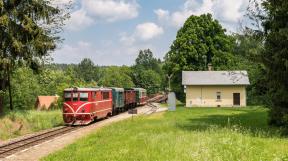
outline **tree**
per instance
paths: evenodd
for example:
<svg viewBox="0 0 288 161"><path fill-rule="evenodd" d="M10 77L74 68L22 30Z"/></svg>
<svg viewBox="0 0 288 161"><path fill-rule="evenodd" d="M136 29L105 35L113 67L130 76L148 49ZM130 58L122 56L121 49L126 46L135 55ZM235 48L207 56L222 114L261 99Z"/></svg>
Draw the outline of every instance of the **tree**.
<svg viewBox="0 0 288 161"><path fill-rule="evenodd" d="M233 43L234 41L232 37L226 35L224 30L217 20L213 20L211 14L205 14L200 16L195 16L193 15L188 18L181 29L177 33L176 39L170 47L170 51L166 54L165 59L165 63L164 68L168 76L169 75L173 74L171 82L172 88L176 93L177 97L184 101L183 88L181 84L182 79L181 72L183 70L192 70L196 71L201 70L207 70L209 62L215 70L219 70L228 69L235 63L232 55Z"/></svg>
<svg viewBox="0 0 288 161"><path fill-rule="evenodd" d="M255 7L257 11L251 13L253 20L259 20L262 26L263 30L255 29L254 30L255 35L263 37L264 50L260 56L260 61L264 64L267 82L268 92L271 101L270 102L269 107L271 107L270 114L270 123L274 125L283 126L288 127L288 80L287 82L288 74L288 28L287 24L288 20L288 1L284 0L264 0L261 4L262 9L259 9L259 4Z"/></svg>
<svg viewBox="0 0 288 161"><path fill-rule="evenodd" d="M234 34L233 37L234 37L236 41L234 49L234 54L235 58L237 61L234 67L230 68L236 70L247 70L249 74L250 85L248 86L247 87L247 100L248 104L253 105L264 105L268 99L267 98L267 80L265 76L265 69L264 64L260 62L261 54L264 50L263 43L261 37L260 39L256 37L248 30L244 30L243 33L239 34Z"/></svg>
<svg viewBox="0 0 288 161"><path fill-rule="evenodd" d="M134 81L137 87L145 88L146 89L148 94L154 94L160 91L161 87L162 79L160 74L155 71L150 69L149 70L141 69L141 67L139 67L134 69Z"/></svg>
<svg viewBox="0 0 288 161"><path fill-rule="evenodd" d="M15 66L15 65L24 64L35 70L37 70L42 60L49 56L49 51L56 49L56 43L61 40L57 35L61 30L64 20L69 16L64 11L52 5L50 1L46 0L12 1L0 1L0 35L1 39L0 44L0 85L1 83L0 90L5 91L7 87L9 88L10 102L10 109L13 109L10 80L10 76ZM0 94L0 113L3 108L3 104L1 104L3 98Z"/></svg>
<svg viewBox="0 0 288 161"><path fill-rule="evenodd" d="M80 79L82 79L87 82L96 81L98 81L100 78L100 70L98 66L95 66L91 59L87 58L85 58L77 65L75 71L76 69L77 77Z"/></svg>
<svg viewBox="0 0 288 161"><path fill-rule="evenodd" d="M133 71L133 73L132 77L134 82L137 87L142 87L147 89L148 94L153 94L159 92L162 88L163 90L164 75L161 64L161 60L154 57L152 52L149 48L144 50L140 50L138 56L135 61L135 65L132 67Z"/></svg>
<svg viewBox="0 0 288 161"><path fill-rule="evenodd" d="M111 67L106 67L104 70L100 80L99 79L99 84L100 86L109 87L116 87L129 88L134 87L134 83L133 83L132 79L127 72L129 72L127 68L125 67L109 66Z"/></svg>
<svg viewBox="0 0 288 161"><path fill-rule="evenodd" d="M155 71L161 73L161 68L160 66L161 60L154 58L153 55L152 51L150 49L146 49L144 50L140 50L138 56L135 61L136 64L134 65L138 66L142 66L146 69L150 69Z"/></svg>

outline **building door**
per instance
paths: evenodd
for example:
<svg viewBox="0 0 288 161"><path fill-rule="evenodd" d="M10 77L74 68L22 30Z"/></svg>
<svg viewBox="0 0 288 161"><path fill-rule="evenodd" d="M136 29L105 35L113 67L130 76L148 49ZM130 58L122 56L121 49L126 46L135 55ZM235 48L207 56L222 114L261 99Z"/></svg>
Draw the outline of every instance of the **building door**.
<svg viewBox="0 0 288 161"><path fill-rule="evenodd" d="M239 106L240 104L240 93L233 93L233 105L235 106Z"/></svg>

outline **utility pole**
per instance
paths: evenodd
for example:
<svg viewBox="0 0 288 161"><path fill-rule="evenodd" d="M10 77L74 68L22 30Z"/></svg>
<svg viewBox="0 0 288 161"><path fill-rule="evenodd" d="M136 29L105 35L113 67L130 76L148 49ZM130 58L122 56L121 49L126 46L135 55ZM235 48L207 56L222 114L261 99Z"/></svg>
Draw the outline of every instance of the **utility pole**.
<svg viewBox="0 0 288 161"><path fill-rule="evenodd" d="M168 83L168 90L170 93L171 89L171 79L173 76L173 74L168 75L167 73Z"/></svg>

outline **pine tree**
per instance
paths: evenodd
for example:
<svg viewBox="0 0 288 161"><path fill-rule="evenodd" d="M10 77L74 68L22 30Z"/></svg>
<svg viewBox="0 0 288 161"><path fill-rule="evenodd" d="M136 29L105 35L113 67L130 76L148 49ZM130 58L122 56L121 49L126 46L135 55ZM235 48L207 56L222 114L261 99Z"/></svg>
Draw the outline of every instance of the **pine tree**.
<svg viewBox="0 0 288 161"><path fill-rule="evenodd" d="M265 16L260 17L264 31L265 43L265 49L262 55L262 61L266 68L268 83L267 85L269 89L269 95L271 99L270 108L271 106L270 115L270 123L276 125L284 126L288 127L288 22L288 0L267 0L262 3L263 8L266 12Z"/></svg>
<svg viewBox="0 0 288 161"><path fill-rule="evenodd" d="M10 90L10 76L16 64L24 64L29 66L34 70L38 69L40 62L45 59L45 57L49 56L49 51L55 50L57 42L61 40L57 35L61 30L64 20L70 16L64 10L69 9L69 5L61 9L47 0L0 0L0 70L0 91L4 92L8 86ZM0 94L0 113L3 108L3 95ZM10 108L13 109L11 93L10 92Z"/></svg>

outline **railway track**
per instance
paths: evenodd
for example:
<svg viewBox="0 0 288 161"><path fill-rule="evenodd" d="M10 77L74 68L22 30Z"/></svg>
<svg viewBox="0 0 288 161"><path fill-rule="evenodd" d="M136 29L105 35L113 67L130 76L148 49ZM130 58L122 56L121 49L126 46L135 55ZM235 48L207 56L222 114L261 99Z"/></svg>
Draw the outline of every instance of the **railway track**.
<svg viewBox="0 0 288 161"><path fill-rule="evenodd" d="M0 159L3 158L4 158L16 153L17 152L24 150L28 148L39 144L52 139L58 136L74 131L82 127L69 127L65 126L63 127L57 128L52 130L46 131L39 134L33 135L19 140L13 141L3 145L0 145Z"/></svg>
<svg viewBox="0 0 288 161"><path fill-rule="evenodd" d="M76 130L80 128L84 128L81 126L77 126L73 127L69 126L65 126L53 129L30 136L17 140L6 143L7 144L0 145L0 160L16 153L24 150L37 145L46 141L48 141L59 136L63 135ZM150 113L153 113L159 108L151 103L157 103L164 99L165 99L165 95L162 96L158 96L151 99L147 101L147 106L151 107L151 110L147 111Z"/></svg>
<svg viewBox="0 0 288 161"><path fill-rule="evenodd" d="M165 102L167 99L167 95L160 95L156 96L152 98L147 101L147 106L151 107L151 109L144 114L150 114L156 112L159 107L153 104L154 103L158 103Z"/></svg>

